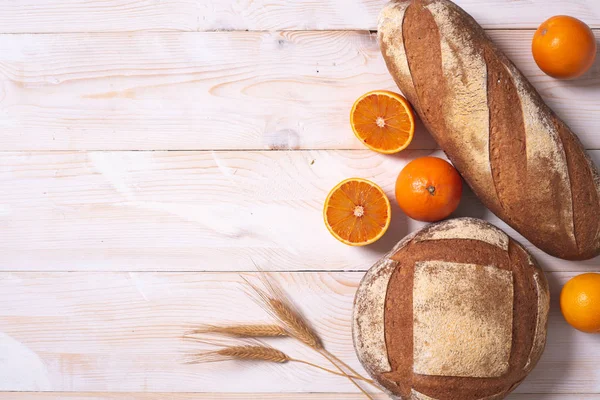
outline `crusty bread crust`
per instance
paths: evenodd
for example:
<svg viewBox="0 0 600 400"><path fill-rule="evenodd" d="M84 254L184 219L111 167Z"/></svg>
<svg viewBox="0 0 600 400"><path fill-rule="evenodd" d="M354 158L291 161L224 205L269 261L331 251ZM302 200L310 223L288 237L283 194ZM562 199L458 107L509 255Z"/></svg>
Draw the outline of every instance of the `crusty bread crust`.
<svg viewBox="0 0 600 400"><path fill-rule="evenodd" d="M366 370L389 394L401 399L425 399L468 400L501 399L516 387L534 367L541 356L545 345L549 302L549 290L544 274L524 248L499 229L484 221L471 218L460 218L433 224L405 238L369 270L359 285L354 302L353 337L358 358Z"/></svg>
<svg viewBox="0 0 600 400"><path fill-rule="evenodd" d="M548 107L534 88L512 63L489 39L482 28L465 12L449 0L395 0L381 12L378 33L381 50L389 70L399 87L412 104L436 140L476 194L488 208L537 246L551 255L567 259L588 259L600 254L600 180L598 172L574 133Z"/></svg>

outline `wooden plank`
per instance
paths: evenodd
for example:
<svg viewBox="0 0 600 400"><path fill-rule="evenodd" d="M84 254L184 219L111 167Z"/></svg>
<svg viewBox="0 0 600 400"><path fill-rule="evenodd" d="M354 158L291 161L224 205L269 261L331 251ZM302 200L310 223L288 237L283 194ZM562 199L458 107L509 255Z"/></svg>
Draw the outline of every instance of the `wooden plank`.
<svg viewBox="0 0 600 400"><path fill-rule="evenodd" d="M100 3L89 0L63 0L50 2L41 0L22 0L18 2L5 0L0 3L0 24L2 32L15 33L40 32L51 33L56 32L156 31L271 30L376 29L378 14L388 0L354 0L350 1L328 0L317 2L306 0L293 1L277 0L236 1L232 0L183 0L176 3L153 0L108 0ZM600 7L595 0L572 0L567 2L559 0L534 1L520 0L507 2L503 0L454 0L468 11L484 26L498 28L534 28L551 15L566 14L581 18L593 26L600 26Z"/></svg>
<svg viewBox="0 0 600 400"><path fill-rule="evenodd" d="M248 393L131 393L100 393L40 392L16 392L0 393L0 400L43 400L50 399L55 400L59 398L63 400L162 400L166 399L173 400L195 400L200 399L223 400L248 400ZM366 399L365 395L353 393L253 393L252 397L263 400L312 400L316 399L329 400L362 400ZM505 400L540 400L541 396L546 400L600 400L600 394L579 394L511 394ZM389 400L389 397L383 394L374 394L374 400Z"/></svg>
<svg viewBox="0 0 600 400"><path fill-rule="evenodd" d="M388 233L378 242L365 248L353 248L340 243L329 234L322 221L322 206L327 193L341 180L354 176L370 179L382 186L392 201L396 176L406 163L416 157L428 155L430 151L407 151L393 157L367 151L233 152L100 152L0 153L0 192L4 194L0 207L0 270L159 271L224 271L255 270L255 263L268 270L365 270L408 233L425 225L406 217L393 201L393 220ZM581 262L569 262L550 257L532 246L483 207L471 192L466 192L456 215L478 217L492 221L528 247L547 271L583 271L598 267L598 259ZM592 158L600 166L600 151L592 151Z"/></svg>
<svg viewBox="0 0 600 400"><path fill-rule="evenodd" d="M0 273L0 377L0 390L34 391L131 392L226 392L236 393L261 392L357 392L344 379L301 365L272 365L229 362L198 365L183 364L187 355L207 348L182 340L182 333L199 323L268 322L266 313L249 300L242 289L240 276L235 273L34 273ZM600 350L600 343L595 336L575 331L564 322L557 303L559 289L573 273L549 273L548 277L554 301L551 308L548 341L545 353L534 371L518 389L518 393L600 393L600 371L596 368ZM354 292L363 274L359 272L276 273L274 274L323 339L328 349L356 368L360 368L352 346L350 322ZM290 355L322 364L322 360L309 349L288 339L270 341Z"/></svg>
<svg viewBox="0 0 600 400"><path fill-rule="evenodd" d="M348 119L349 110L356 98L368 91L376 89L397 89L384 64L374 34L362 32L222 32L218 33L195 33L0 35L0 148L7 150L178 150L253 149L360 149L364 146L353 136ZM532 81L553 108L576 131L587 148L600 149L600 100L597 94L600 87L600 62L585 78L566 82L554 80L542 74L533 61L530 49L532 31L489 31L491 35ZM411 149L432 149L438 146L420 126Z"/></svg>

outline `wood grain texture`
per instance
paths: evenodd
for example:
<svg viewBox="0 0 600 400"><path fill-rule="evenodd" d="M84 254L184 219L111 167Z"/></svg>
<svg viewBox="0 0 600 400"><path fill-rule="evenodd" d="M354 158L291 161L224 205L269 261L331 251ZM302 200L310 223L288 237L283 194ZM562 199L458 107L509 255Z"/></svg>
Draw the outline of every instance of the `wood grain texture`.
<svg viewBox="0 0 600 400"><path fill-rule="evenodd" d="M322 1L308 0L287 1L283 0L238 1L234 0L182 0L167 2L156 0L109 0L100 2L92 0L63 0L50 2L42 0L22 0L18 2L5 0L0 3L0 21L1 31L11 33L44 32L83 32L130 31L150 30L155 31L271 30L376 29L377 15L388 0L326 0ZM559 14L566 14L581 18L593 26L600 26L600 7L595 0L572 0L567 2L559 0L534 1L518 0L509 2L502 0L455 0L486 27L535 28L548 17Z"/></svg>
<svg viewBox="0 0 600 400"><path fill-rule="evenodd" d="M0 153L0 191L4 194L0 206L0 270L93 271L224 271L253 270L256 264L267 270L366 270L406 234L425 225L405 217L393 200L395 180L402 167L415 157L429 155L431 151L406 151L397 156L385 156L367 150L363 151L197 152L96 152ZM353 248L336 241L325 228L322 218L322 205L329 190L342 180L354 176L370 179L381 186L392 200L392 221L389 231L380 241L364 248ZM582 262L568 262L548 256L535 248L483 207L468 191L455 215L477 217L491 221L530 249L547 271L584 271L598 267L598 258ZM592 158L600 166L600 151L592 151ZM439 150L434 155L443 156Z"/></svg>
<svg viewBox="0 0 600 400"><path fill-rule="evenodd" d="M183 365L186 355L207 347L182 340L182 333L199 323L254 322L269 321L265 313L243 293L240 275L233 273L32 273L0 273L0 346L3 356L0 360L0 390L34 391L149 392L356 392L344 379L301 365L277 365L230 362L195 365ZM518 393L600 393L600 372L595 368L600 354L600 343L595 336L575 331L563 321L557 302L559 289L573 273L549 273L548 277L554 301L550 315L547 349L535 370L518 389ZM327 348L356 368L360 368L354 354L350 329L353 296L363 272L331 273L308 273L278 273L274 275L322 337ZM292 356L321 363L309 348L286 339L270 341Z"/></svg>
<svg viewBox="0 0 600 400"><path fill-rule="evenodd" d="M366 32L214 32L210 33L183 33L0 35L0 147L4 150L191 150L238 149L360 149L364 146L353 136L349 123L349 111L356 98L368 91L376 89L397 89L386 69L374 35ZM544 75L533 62L530 49L532 31L489 31L490 35L531 80L548 102L579 136L586 148L600 149L600 102L597 93L600 88L600 62L585 77L574 81L558 81ZM410 149L431 149L438 146L420 125Z"/></svg>
<svg viewBox="0 0 600 400"><path fill-rule="evenodd" d="M247 400L249 397L247 393L134 393L79 393L63 392L59 393L29 392L12 392L10 393L0 393L0 400L99 400L195 400L200 399L223 400ZM355 400L365 400L364 395L355 393L254 393L251 397L262 400ZM600 394L511 394L505 400L600 400ZM375 400L389 400L388 396L381 394L372 394Z"/></svg>

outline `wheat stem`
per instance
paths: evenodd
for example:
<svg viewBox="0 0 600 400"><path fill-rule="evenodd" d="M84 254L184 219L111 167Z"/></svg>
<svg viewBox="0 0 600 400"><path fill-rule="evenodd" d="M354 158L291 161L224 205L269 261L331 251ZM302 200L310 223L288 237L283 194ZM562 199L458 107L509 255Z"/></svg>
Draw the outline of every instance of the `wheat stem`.
<svg viewBox="0 0 600 400"><path fill-rule="evenodd" d="M363 377L351 367L346 363L332 353L324 349L323 348L323 353L320 353L333 364L339 363L344 367L350 372L349 376L357 376L363 378L362 380L370 384L377 389L382 390L373 380L367 379Z"/></svg>
<svg viewBox="0 0 600 400"><path fill-rule="evenodd" d="M328 351L325 349L323 349L323 352L327 354L330 358L327 359L331 362L336 362L340 364L344 367L352 374L360 376L362 376L355 371L355 370L346 363L332 353ZM370 383L375 387L379 389L379 387L372 380L364 380Z"/></svg>
<svg viewBox="0 0 600 400"><path fill-rule="evenodd" d="M368 399L374 400L338 363L345 364L335 356L331 357L331 353L325 350L320 339L316 333L301 314L291 305L282 289L274 284L265 273L261 273L261 280L266 290L261 289L243 277L242 278L251 290L250 295L253 299L280 322L285 328L289 335L303 343L321 354L336 367L343 376L346 376L354 386L358 388ZM354 371L352 375L361 375ZM346 365L349 370L352 369Z"/></svg>
<svg viewBox="0 0 600 400"><path fill-rule="evenodd" d="M373 400L373 397L368 393L348 374L331 358L330 357L330 353L323 349L322 351L318 350L317 351L330 362L343 374L349 379L351 383L361 391L368 399ZM374 383L370 383L373 384L375 387Z"/></svg>
<svg viewBox="0 0 600 400"><path fill-rule="evenodd" d="M360 376L349 375L349 374L332 370L310 362L303 360L291 358L290 361L292 362L296 362L311 366L313 367L335 375L359 380L364 381L368 383L374 384L375 383L371 380L367 378Z"/></svg>
<svg viewBox="0 0 600 400"><path fill-rule="evenodd" d="M209 352L197 354L191 363L198 363L218 361L231 360L261 361L278 363L295 362L307 365L335 375L348 377L348 374L338 372L308 361L292 358L281 351L265 345L243 345L239 346L232 346ZM371 380L358 376L352 376L352 378L369 382Z"/></svg>

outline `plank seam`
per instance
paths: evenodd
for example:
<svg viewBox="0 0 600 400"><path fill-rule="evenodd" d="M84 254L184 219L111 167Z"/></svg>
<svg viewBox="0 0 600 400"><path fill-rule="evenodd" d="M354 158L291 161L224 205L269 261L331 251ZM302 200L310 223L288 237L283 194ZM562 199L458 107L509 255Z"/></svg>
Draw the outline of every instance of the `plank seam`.
<svg viewBox="0 0 600 400"><path fill-rule="evenodd" d="M117 34L121 33L130 34L163 33L180 34L184 33L191 34L216 33L233 33L237 32L260 33L291 32L367 32L375 34L379 31L375 29L363 28L331 29L318 29L256 29L224 29L202 30L184 30L162 29L123 30L107 31L109 30L75 31L32 32L14 31L0 31L0 35L59 35L82 34ZM485 32L492 31L529 31L533 32L539 27L535 26L515 27L499 27L492 25L484 28ZM589 24L590 28L594 31L600 30L600 24Z"/></svg>
<svg viewBox="0 0 600 400"><path fill-rule="evenodd" d="M175 35L188 34L192 34L221 33L225 34L232 33L262 33L266 34L281 33L313 32L318 33L337 33L360 32L371 34L377 34L378 30L367 29L363 28L353 28L351 29L295 29L253 30L246 29L244 30L226 30L222 29L218 30L194 31L190 30L146 30L124 31L85 31L29 32L22 32L0 31L0 35L8 35L12 36L27 35L79 35L83 34L106 35L131 34L171 34ZM516 28L500 28L494 27L492 28L483 28L487 32L530 32L533 34L537 29L537 27ZM600 25L589 25L593 32L600 32Z"/></svg>

